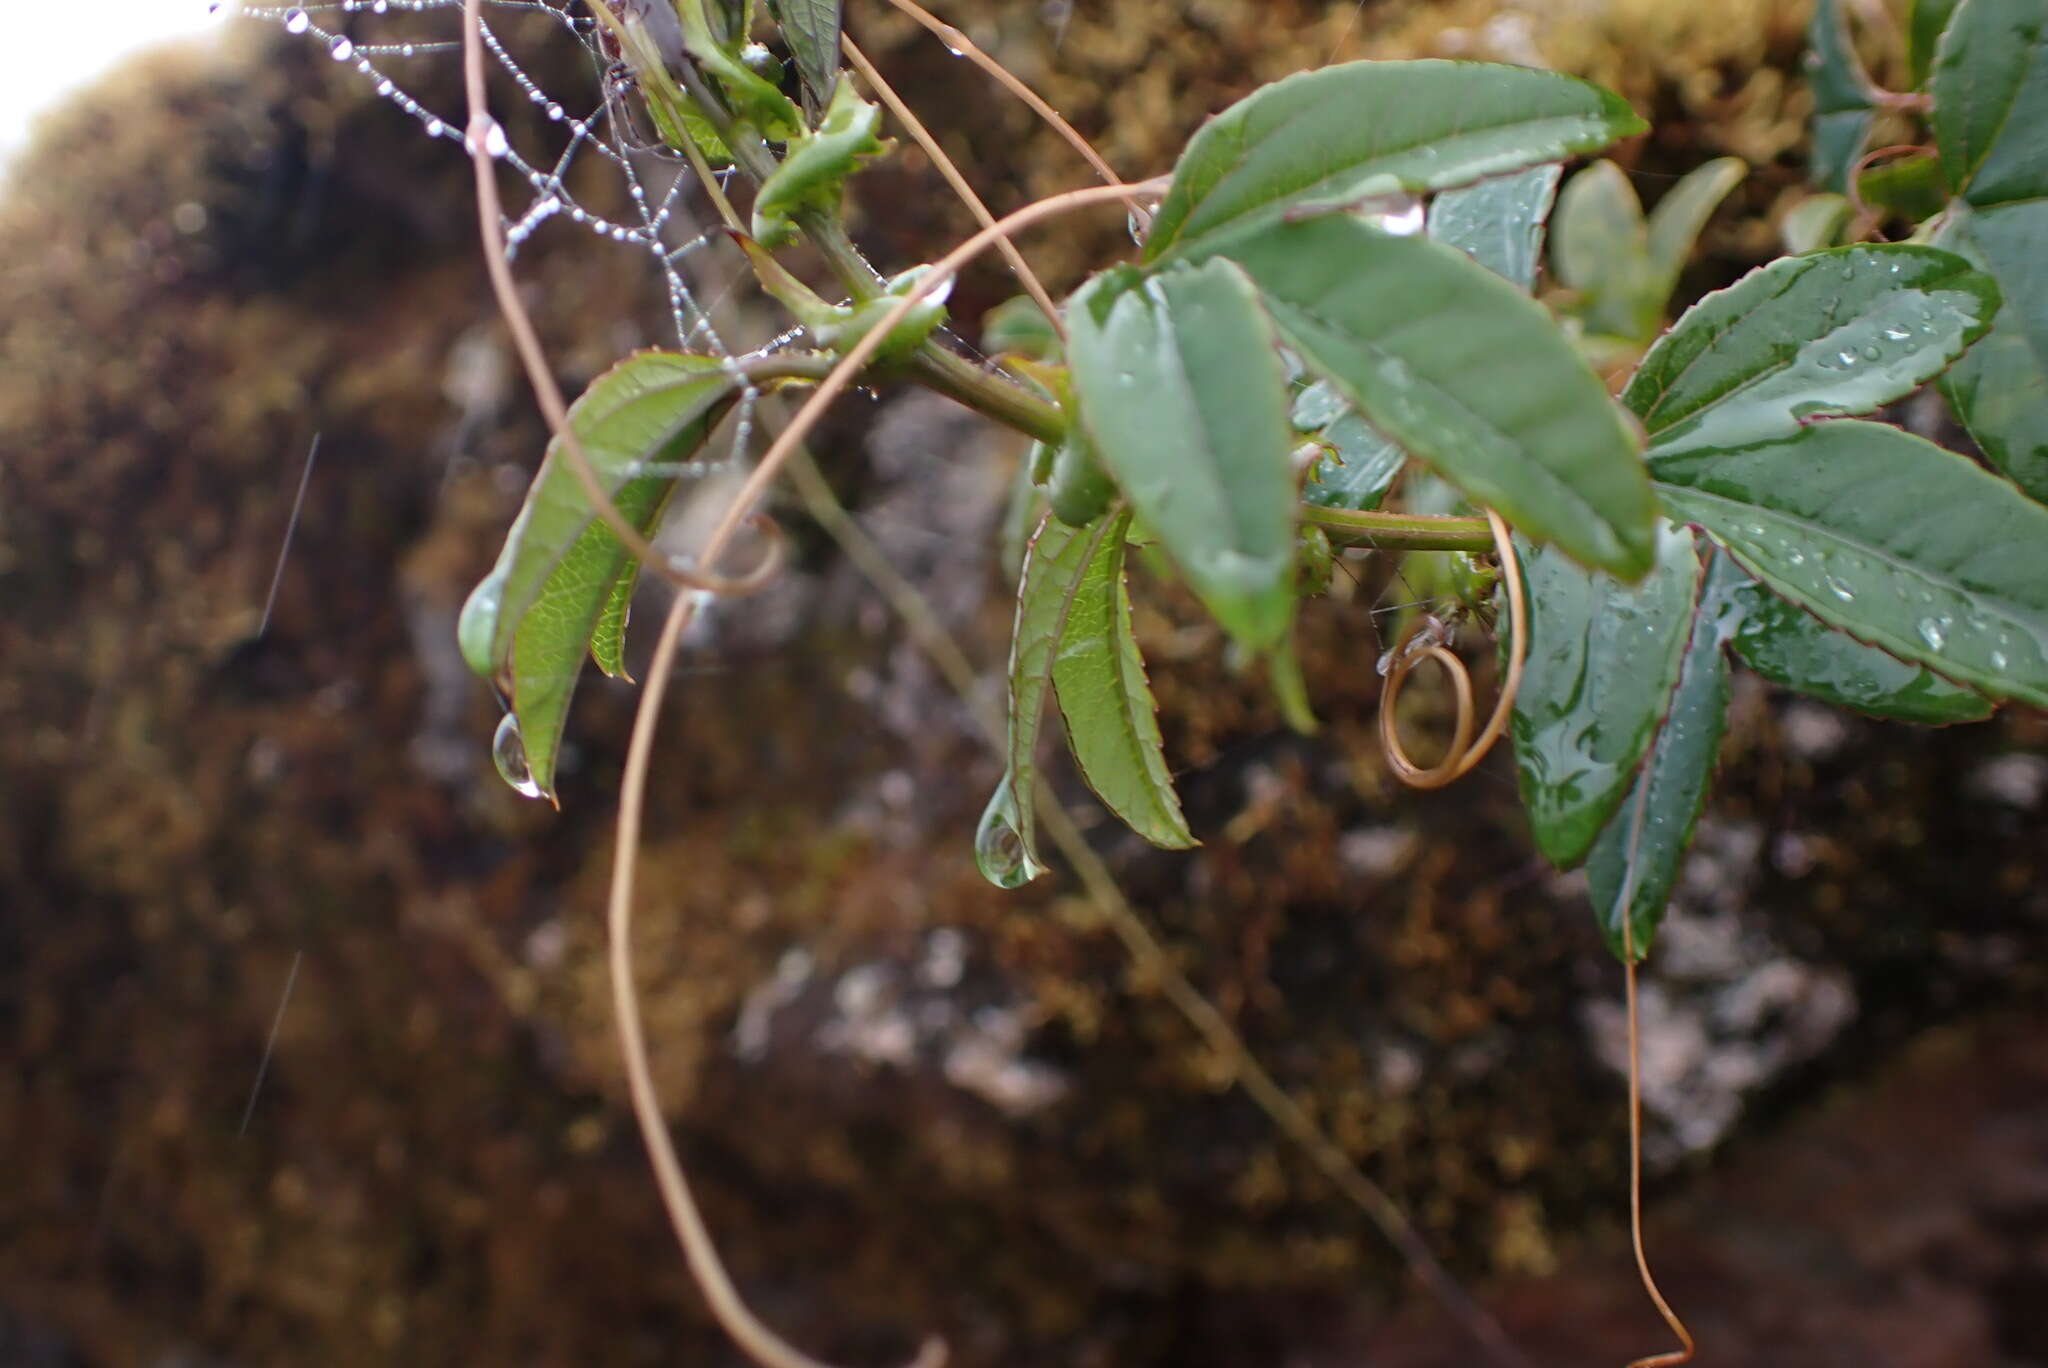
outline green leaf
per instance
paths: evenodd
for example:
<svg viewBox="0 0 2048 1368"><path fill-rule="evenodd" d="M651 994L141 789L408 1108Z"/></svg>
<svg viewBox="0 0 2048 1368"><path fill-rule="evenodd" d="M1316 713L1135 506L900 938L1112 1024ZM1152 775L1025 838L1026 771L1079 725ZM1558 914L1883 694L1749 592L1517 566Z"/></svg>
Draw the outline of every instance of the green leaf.
<svg viewBox="0 0 2048 1368"><path fill-rule="evenodd" d="M1844 195L1828 192L1809 195L1793 207L1784 217L1780 231L1785 253L1792 255L1808 254L1838 245L1855 212L1852 202Z"/></svg>
<svg viewBox="0 0 2048 1368"><path fill-rule="evenodd" d="M1867 412L1905 395L1936 375L1986 329L2000 299L1994 283L1953 254L1921 246L1880 244L1848 247L1778 260L1697 303L1650 351L1623 396L1650 433L1653 453L1750 443L1788 434L1816 417Z"/></svg>
<svg viewBox="0 0 2048 1368"><path fill-rule="evenodd" d="M1659 522L1654 569L1635 586L1578 566L1552 550L1539 550L1523 558L1530 616L1527 662L1510 721L1522 792L1538 849L1561 869L1582 861L1621 800L1658 724L1678 676L1700 582L1700 567L1690 531Z"/></svg>
<svg viewBox="0 0 2048 1368"><path fill-rule="evenodd" d="M1125 580L1125 535L1131 516L1126 512L1114 515L1080 577L1052 666L1055 694L1063 716L1070 747L1089 786L1130 828L1157 846L1178 849L1198 844L1188 829L1164 759L1154 703L1132 624L1132 612Z"/></svg>
<svg viewBox="0 0 2048 1368"><path fill-rule="evenodd" d="M1620 959L1640 961L1648 952L1665 912L1711 780L1725 728L1731 689L1722 633L1713 612L1694 610L1677 680L1667 702L1667 711L1630 792L1597 840L1587 859L1588 888L1599 923L1612 952ZM1705 597L1712 599L1714 568L1710 568Z"/></svg>
<svg viewBox="0 0 2048 1368"><path fill-rule="evenodd" d="M1551 258L1557 281L1580 296L1572 311L1582 317L1590 332L1633 339L1653 333L1663 298L1649 300L1652 273L1647 232L1638 196L1621 167L1603 159L1586 167L1564 186L1552 225Z"/></svg>
<svg viewBox="0 0 2048 1368"><path fill-rule="evenodd" d="M1959 419L1992 464L2036 500L2048 504L2048 370L2022 333L2001 325L1975 346L1940 378L1940 387Z"/></svg>
<svg viewBox="0 0 2048 1368"><path fill-rule="evenodd" d="M1955 205L1939 236L1938 244L1952 249L1991 274L2004 294L2006 306L1999 319L1999 327L2024 333L2044 365L2048 365L2048 249L2048 198L1978 210Z"/></svg>
<svg viewBox="0 0 2048 1368"><path fill-rule="evenodd" d="M1297 511L1285 378L1273 329L1243 271L1227 260L1213 259L1198 266L1179 264L1151 276L1123 267L1097 276L1067 306L1072 375L1081 420L1105 468L1217 620L1249 651L1262 655L1283 641L1293 615L1292 565Z"/></svg>
<svg viewBox="0 0 2048 1368"><path fill-rule="evenodd" d="M1197 253L1217 235L1277 221L1307 206L1341 204L1394 190L1431 191L1595 150L1647 127L1618 95L1569 77L1517 67L1444 61L1353 62L1295 75L1262 88L1205 123L1185 148L1145 246L1145 260Z"/></svg>
<svg viewBox="0 0 2048 1368"><path fill-rule="evenodd" d="M1917 664L1910 664L1829 627L1751 578L1724 555L1717 561L1713 600L1724 636L1749 667L1771 682L1823 701L1879 718L1934 725L1978 720L1992 714L1989 700Z"/></svg>
<svg viewBox="0 0 2048 1368"><path fill-rule="evenodd" d="M551 794L555 751L584 653L630 559L624 547L598 517L557 442L537 475L494 568L466 602L457 632L465 662L508 694L522 731L534 780L544 794ZM736 383L723 359L646 351L627 358L596 380L570 409L569 417L602 487L627 519L643 530L653 525L677 480L674 464L690 458L735 396Z"/></svg>
<svg viewBox="0 0 2048 1368"><path fill-rule="evenodd" d="M816 128L803 130L789 143L782 161L760 186L755 199L751 224L753 237L770 248L785 243L795 236L794 216L808 210L830 213L838 209L845 182L863 162L888 150L877 135L880 107L859 98L850 81L841 80Z"/></svg>
<svg viewBox="0 0 2048 1368"><path fill-rule="evenodd" d="M1940 40L1929 84L1935 105L1932 120L1942 167L1952 189L1972 204L1982 206L2048 195L2048 46L2048 9L2038 0L1964 0L1956 8Z"/></svg>
<svg viewBox="0 0 2048 1368"><path fill-rule="evenodd" d="M1938 159L1932 155L1906 157L1884 163L1863 171L1857 178L1858 194L1867 205L1882 209L1914 223L1934 218L1947 204L1947 194Z"/></svg>
<svg viewBox="0 0 2048 1368"><path fill-rule="evenodd" d="M1124 518L1107 517L1088 530L1072 528L1048 516L1030 541L1019 585L1008 672L1008 718L1004 774L979 823L975 846L977 864L984 877L1001 888L1018 888L1046 872L1035 845L1036 747L1057 654L1087 570L1115 524L1119 541Z"/></svg>
<svg viewBox="0 0 2048 1368"><path fill-rule="evenodd" d="M626 634L632 601L640 578L640 564L630 559L610 589L590 636L590 654L593 662L606 677L630 680L623 661Z"/></svg>
<svg viewBox="0 0 2048 1368"><path fill-rule="evenodd" d="M1858 639L1996 696L2048 705L2048 511L1973 462L1887 425L1856 421L1824 422L1788 437L1747 447L1652 456L1651 469L1667 512L1703 528L1776 592Z"/></svg>
<svg viewBox="0 0 2048 1368"><path fill-rule="evenodd" d="M1928 81L1941 36L1960 0L1913 0L1907 28L1908 59L1912 87L1918 89Z"/></svg>
<svg viewBox="0 0 2048 1368"><path fill-rule="evenodd" d="M1747 164L1737 157L1722 157L1709 161L1687 173L1663 195L1647 218L1648 256L1656 316L1660 318L1703 229L1721 203L1747 175Z"/></svg>
<svg viewBox="0 0 2048 1368"><path fill-rule="evenodd" d="M1483 180L1471 186L1447 190L1435 196L1428 209L1427 230L1431 237L1463 252L1525 292L1533 290L1541 256L1544 231L1557 191L1563 168L1553 163Z"/></svg>
<svg viewBox="0 0 2048 1368"><path fill-rule="evenodd" d="M1315 381L1297 396L1291 418L1298 431L1311 432L1329 451L1317 459L1301 492L1303 502L1314 506L1362 511L1378 509L1408 460L1405 451L1371 427L1327 381Z"/></svg>
<svg viewBox="0 0 2048 1368"><path fill-rule="evenodd" d="M1808 50L1804 58L1814 99L1810 180L1826 190L1846 191L1849 169L1860 159L1874 116L1876 91L1857 57L1839 0L1818 0L1807 32Z"/></svg>
<svg viewBox="0 0 2048 1368"><path fill-rule="evenodd" d="M796 62L805 93L807 106L814 114L828 103L838 81L842 0L769 0L769 7Z"/></svg>
<svg viewBox="0 0 2048 1368"><path fill-rule="evenodd" d="M1575 558L1632 579L1648 568L1652 556L1654 508L1630 425L1543 307L1462 253L1421 236L1391 236L1344 214L1269 227L1220 247L1250 273L1282 334L1310 369L1325 377L1381 432L1536 539L1555 542Z"/></svg>

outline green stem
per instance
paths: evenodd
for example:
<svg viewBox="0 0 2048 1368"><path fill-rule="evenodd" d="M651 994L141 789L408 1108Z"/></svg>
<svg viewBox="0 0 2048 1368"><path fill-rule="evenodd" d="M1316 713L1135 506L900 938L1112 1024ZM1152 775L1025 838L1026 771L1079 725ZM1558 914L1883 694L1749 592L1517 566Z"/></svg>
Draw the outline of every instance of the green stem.
<svg viewBox="0 0 2048 1368"><path fill-rule="evenodd" d="M1376 549L1487 552L1495 549L1494 537L1484 518L1452 517L1401 513L1361 512L1306 505L1302 507L1303 522L1322 528L1337 545L1367 545Z"/></svg>

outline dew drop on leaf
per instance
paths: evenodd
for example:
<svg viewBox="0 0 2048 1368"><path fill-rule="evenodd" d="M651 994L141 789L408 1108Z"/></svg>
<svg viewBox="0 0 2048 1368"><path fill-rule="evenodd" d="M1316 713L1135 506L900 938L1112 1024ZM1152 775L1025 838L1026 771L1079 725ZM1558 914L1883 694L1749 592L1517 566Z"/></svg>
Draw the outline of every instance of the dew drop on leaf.
<svg viewBox="0 0 2048 1368"><path fill-rule="evenodd" d="M1944 626L1940 620L1931 617L1921 619L1918 624L1919 634L1931 649L1938 651L1942 649L1946 643L1946 634Z"/></svg>
<svg viewBox="0 0 2048 1368"><path fill-rule="evenodd" d="M501 720L493 737L492 756L498 772L508 785L524 797L537 798L545 795L532 776L522 734L516 715L508 712Z"/></svg>

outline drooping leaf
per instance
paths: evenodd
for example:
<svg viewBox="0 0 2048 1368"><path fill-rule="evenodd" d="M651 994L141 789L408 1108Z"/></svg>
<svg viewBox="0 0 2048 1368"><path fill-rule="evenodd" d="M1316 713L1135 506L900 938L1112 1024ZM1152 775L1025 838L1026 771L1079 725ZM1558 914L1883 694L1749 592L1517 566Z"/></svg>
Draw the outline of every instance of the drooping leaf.
<svg viewBox="0 0 2048 1368"><path fill-rule="evenodd" d="M1435 196L1428 209L1427 230L1431 238L1456 248L1526 292L1533 290L1540 260L1545 227L1556 195L1563 168L1547 163L1506 175L1491 177L1470 186L1447 190Z"/></svg>
<svg viewBox="0 0 2048 1368"><path fill-rule="evenodd" d="M1807 33L1808 49L1804 59L1814 99L1810 180L1824 190L1846 191L1849 170L1861 156L1874 117L1876 91L1857 56L1839 0L1818 0Z"/></svg>
<svg viewBox="0 0 2048 1368"><path fill-rule="evenodd" d="M1698 524L1729 549L1749 572L1823 621L1903 659L1918 662L1991 695L2048 704L2048 511L1973 462L1884 424L1840 420L1820 423L1787 437L1735 449L1652 453L1651 469L1668 514Z"/></svg>
<svg viewBox="0 0 2048 1368"><path fill-rule="evenodd" d="M1913 0L1907 27L1908 56L1911 84L1916 89L1924 85L1929 78L1941 36L1960 0Z"/></svg>
<svg viewBox="0 0 2048 1368"><path fill-rule="evenodd" d="M1049 516L1041 522L1028 547L1019 584L1008 671L1008 718L1004 773L981 818L974 848L979 871L992 883L1005 888L1021 887L1046 871L1035 844L1035 797L1038 780L1036 753L1046 691L1051 687L1055 661L1086 571L1118 518L1105 518L1091 528L1075 529Z"/></svg>
<svg viewBox="0 0 2048 1368"><path fill-rule="evenodd" d="M1444 61L1353 62L1298 74L1264 87L1206 122L1187 145L1146 243L1145 260L1200 253L1215 236L1273 222L1307 206L1347 203L1390 190L1432 191L1592 151L1646 127L1619 96L1575 79L1518 67Z"/></svg>
<svg viewBox="0 0 2048 1368"><path fill-rule="evenodd" d="M1535 538L1556 543L1577 559L1633 579L1651 563L1654 510L1633 431L1543 307L1457 250L1420 236L1394 236L1342 214L1277 225L1221 244L1220 249L1249 272L1286 341L1312 370L1327 379L1380 431Z"/></svg>
<svg viewBox="0 0 2048 1368"><path fill-rule="evenodd" d="M1942 169L1953 191L1979 207L2048 195L2048 90L2048 8L2038 0L1963 0L1955 9L1938 45L1929 84L1935 105L1932 118Z"/></svg>
<svg viewBox="0 0 2048 1368"><path fill-rule="evenodd" d="M1551 262L1558 281L1579 296L1571 311L1583 318L1589 332L1633 339L1653 332L1661 298L1646 308L1651 268L1646 227L1638 197L1625 172L1614 162L1602 159L1583 169L1563 187L1552 226Z"/></svg>
<svg viewBox="0 0 2048 1368"><path fill-rule="evenodd" d="M829 101L838 79L842 0L769 0L769 7L796 62L805 94L806 105L814 119Z"/></svg>
<svg viewBox="0 0 2048 1368"><path fill-rule="evenodd" d="M1721 629L1712 611L1694 610L1677 680L1666 704L1666 712L1629 793L1598 838L1587 860L1588 889L1603 935L1617 958L1641 960L1648 952L1667 906L1715 768L1730 698L1729 673ZM1703 596L1711 598L1713 573L1711 567Z"/></svg>
<svg viewBox="0 0 2048 1368"><path fill-rule="evenodd" d="M1723 634L1746 665L1771 682L1829 703L1885 719L1939 725L1982 719L1994 711L1989 700L1917 664L1910 664L1832 628L1760 584L1724 555L1719 558L1712 600Z"/></svg>
<svg viewBox="0 0 2048 1368"><path fill-rule="evenodd" d="M1367 512L1379 508L1407 460L1405 452L1369 425L1327 381L1315 381L1296 397L1292 418L1296 430L1311 433L1330 450L1318 459L1302 489L1302 502L1315 506Z"/></svg>
<svg viewBox="0 0 2048 1368"><path fill-rule="evenodd" d="M1264 653L1283 640L1293 616L1292 561L1297 511L1285 377L1272 327L1242 269L1219 257L1197 266L1181 264L1151 275L1123 267L1097 276L1067 306L1072 373L1082 422L1105 468L1213 615L1249 652Z"/></svg>
<svg viewBox="0 0 2048 1368"><path fill-rule="evenodd" d="M1511 723L1521 791L1538 849L1561 869L1582 861L1620 802L1666 708L1678 674L1701 578L1691 532L1659 522L1655 566L1639 584L1629 585L1577 565L1551 549L1524 555L1529 611L1528 656Z"/></svg>
<svg viewBox="0 0 2048 1368"><path fill-rule="evenodd" d="M463 611L457 635L466 663L507 691L524 735L529 765L542 793L551 793L555 746L583 655L630 557L595 512L558 442L552 446L490 575L474 590ZM628 520L644 530L653 524L676 480L675 464L691 457L733 398L736 386L726 363L718 358L648 351L627 358L594 382L570 409L569 419L603 488Z"/></svg>
<svg viewBox="0 0 2048 1368"><path fill-rule="evenodd" d="M1652 348L1625 392L1624 400L1643 420L1655 452L1737 445L1783 436L1818 416L1864 413L1907 394L1935 375L1986 329L2000 302L1996 284L1952 253L1904 243L1854 246L1778 260L1699 302Z"/></svg>
<svg viewBox="0 0 2048 1368"><path fill-rule="evenodd" d="M593 381L568 414L600 485L617 503L628 485L651 474L672 480L676 471L660 469L689 457L730 402L737 386L726 362L715 357L645 351L630 356ZM465 661L486 679L497 677L509 657L512 639L546 583L598 516L557 440L537 474L493 570L466 603L459 634Z"/></svg>
<svg viewBox="0 0 2048 1368"><path fill-rule="evenodd" d="M1125 534L1131 515L1115 513L1080 578L1052 666L1054 688L1071 749L1084 777L1101 800L1137 833L1157 846L1176 849L1197 845L1188 829L1164 759L1154 703L1133 629L1131 607L1125 580Z"/></svg>
<svg viewBox="0 0 2048 1368"><path fill-rule="evenodd" d="M1647 247L1656 316L1660 317L1702 232L1720 204L1747 175L1747 167L1740 157L1716 158L1688 172L1666 192L1650 212L1647 221Z"/></svg>

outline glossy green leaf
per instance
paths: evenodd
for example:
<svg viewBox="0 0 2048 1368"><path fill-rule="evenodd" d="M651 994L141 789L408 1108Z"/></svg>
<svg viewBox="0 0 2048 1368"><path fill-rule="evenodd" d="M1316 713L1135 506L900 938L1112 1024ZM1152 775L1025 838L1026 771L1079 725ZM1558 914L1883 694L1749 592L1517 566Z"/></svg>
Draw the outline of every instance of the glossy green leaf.
<svg viewBox="0 0 2048 1368"><path fill-rule="evenodd" d="M1540 262L1545 226L1551 212L1563 169L1548 163L1440 193L1433 198L1428 211L1427 230L1431 237L1459 250L1526 292L1533 290Z"/></svg>
<svg viewBox="0 0 2048 1368"><path fill-rule="evenodd" d="M1329 449L1315 464L1301 492L1303 502L1315 506L1368 512L1379 508L1407 461L1406 452L1369 425L1327 381L1317 381L1297 396L1292 415L1295 429L1311 433Z"/></svg>
<svg viewBox="0 0 2048 1368"><path fill-rule="evenodd" d="M805 93L807 106L814 115L828 103L838 80L842 0L769 0L769 7L796 62Z"/></svg>
<svg viewBox="0 0 2048 1368"><path fill-rule="evenodd" d="M1035 798L1038 781L1036 754L1046 692L1051 686L1055 662L1085 576L1113 525L1120 540L1125 519L1105 518L1089 529L1075 529L1049 516L1041 522L1028 547L1019 584L1008 671L1008 719L1003 776L977 828L975 855L981 874L999 887L1018 888L1046 871L1035 844Z"/></svg>
<svg viewBox="0 0 2048 1368"><path fill-rule="evenodd" d="M881 109L857 96L850 80L841 79L816 129L807 129L791 140L779 165L762 183L755 197L751 224L753 237L770 248L789 241L795 234L794 217L806 211L830 213L838 209L846 181L864 162L888 150L877 134Z"/></svg>
<svg viewBox="0 0 2048 1368"><path fill-rule="evenodd" d="M1785 253L1798 256L1838 246L1855 212L1853 204L1845 195L1823 192L1808 196L1788 211L1781 224L1780 235Z"/></svg>
<svg viewBox="0 0 2048 1368"><path fill-rule="evenodd" d="M581 661L630 561L624 547L598 518L565 456L551 448L493 569L466 602L457 634L469 667L507 692L523 733L533 778L543 794L551 794L555 752ZM676 481L675 464L691 457L736 394L734 378L718 358L647 351L630 357L596 380L570 410L570 418L602 486L626 518L643 529L653 526Z"/></svg>
<svg viewBox="0 0 2048 1368"><path fill-rule="evenodd" d="M1932 120L1942 168L1953 191L1978 207L2048 195L2048 68L2048 7L2039 0L1964 0L1956 8L1940 40L1929 82L1935 105Z"/></svg>
<svg viewBox="0 0 2048 1368"><path fill-rule="evenodd" d="M2044 365L2048 365L2048 198L1975 210L1959 205L1953 208L1938 237L1938 245L1951 248L1993 276L2003 293L2006 305L1998 320L1999 328L2024 333Z"/></svg>
<svg viewBox="0 0 2048 1368"><path fill-rule="evenodd" d="M1676 683L1666 703L1666 713L1627 796L1600 835L1587 859L1588 888L1598 921L1613 954L1626 961L1647 955L1666 910L1716 765L1730 697L1729 670L1719 624L1713 612L1694 611Z"/></svg>
<svg viewBox="0 0 2048 1368"><path fill-rule="evenodd" d="M1714 604L1725 636L1746 665L1771 682L1823 701L1884 719L1938 725L1982 719L1994 711L1988 699L1917 664L1910 664L1823 624L1805 610L1776 595L1722 555Z"/></svg>
<svg viewBox="0 0 2048 1368"><path fill-rule="evenodd" d="M1817 0L1807 33L1808 49L1804 59L1814 99L1810 180L1826 190L1846 191L1848 173L1863 152L1874 116L1876 92L1855 52L1839 0Z"/></svg>
<svg viewBox="0 0 2048 1368"><path fill-rule="evenodd" d="M1651 211L1647 221L1647 248L1656 315L1660 318L1686 264L1693 252L1699 237L1721 203L1747 175L1747 165L1738 157L1715 158L1685 174L1666 192Z"/></svg>
<svg viewBox="0 0 2048 1368"><path fill-rule="evenodd" d="M1329 380L1378 430L1536 539L1556 543L1577 559L1633 579L1650 564L1654 510L1632 429L1543 307L1460 252L1421 236L1391 236L1344 214L1274 226L1221 246L1249 272L1282 334L1310 369Z"/></svg>
<svg viewBox="0 0 2048 1368"><path fill-rule="evenodd" d="M1706 529L1773 590L1854 637L1993 695L2048 705L2048 510L1975 463L1887 425L1848 420L1819 423L1789 437L1741 448L1652 455L1651 470L1668 514Z"/></svg>
<svg viewBox="0 0 2048 1368"><path fill-rule="evenodd" d="M1086 780L1103 802L1137 833L1157 846L1179 849L1197 844L1189 831L1164 760L1156 710L1132 624L1132 612L1125 580L1125 536L1130 514L1115 514L1082 572L1052 666L1053 683L1071 749Z"/></svg>
<svg viewBox="0 0 2048 1368"><path fill-rule="evenodd" d="M1072 375L1082 425L1093 438L1100 461L1213 615L1249 652L1264 653L1283 640L1293 616L1292 566L1297 508L1285 377L1273 329L1242 269L1220 257L1197 266L1177 265L1150 276L1124 267L1100 275L1078 292L1067 308Z"/></svg>
<svg viewBox="0 0 2048 1368"><path fill-rule="evenodd" d="M1908 57L1911 85L1917 89L1926 83L1929 78L1941 36L1960 0L1912 0L1907 29Z"/></svg>
<svg viewBox="0 0 2048 1368"><path fill-rule="evenodd" d="M1180 158L1144 250L1147 261L1202 252L1217 235L1271 222L1312 206L1341 205L1394 190L1431 191L1589 152L1647 127L1617 95L1573 78L1518 67L1445 61L1353 62L1305 72L1265 86L1202 125Z"/></svg>
<svg viewBox="0 0 2048 1368"><path fill-rule="evenodd" d="M1652 348L1625 392L1624 401L1642 418L1655 452L1745 444L1781 436L1820 416L1867 412L1907 394L1934 376L1985 330L2000 301L1994 282L1951 253L1918 245L1859 245L1778 260L1699 302Z"/></svg>
<svg viewBox="0 0 2048 1368"><path fill-rule="evenodd" d="M1691 531L1659 522L1655 566L1639 584L1630 585L1579 566L1551 549L1524 556L1530 618L1527 662L1510 722L1522 792L1537 846L1558 867L1581 862L1625 795L1676 684L1699 588L1700 568Z"/></svg>

